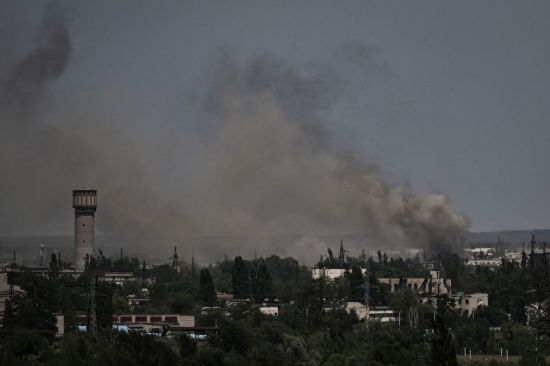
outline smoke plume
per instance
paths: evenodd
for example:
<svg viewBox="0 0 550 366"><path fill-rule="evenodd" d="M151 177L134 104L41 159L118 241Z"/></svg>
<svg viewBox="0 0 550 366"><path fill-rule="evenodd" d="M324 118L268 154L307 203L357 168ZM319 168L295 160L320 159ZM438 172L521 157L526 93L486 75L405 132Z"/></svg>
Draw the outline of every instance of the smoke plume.
<svg viewBox="0 0 550 366"><path fill-rule="evenodd" d="M361 159L345 148L332 143L328 126L338 122L332 112L337 104L353 93L341 62L351 62L363 72L352 76L367 82L377 75L389 72L370 50L359 45L347 45L338 52L338 59L299 66L270 55L257 56L243 62L232 61L225 53L220 54L193 88L194 92L181 102L187 111L183 116L166 112L148 123L159 123L159 132L153 136L130 133L138 128L133 121L141 118L138 106L124 98L124 92L73 103L69 100L49 98L49 86L67 70L71 53L70 37L62 15L47 14L37 36L34 48L2 77L0 170L5 176L0 182L0 190L7 193L0 204L0 232L9 235L54 231L72 225L70 202L71 189L86 185L98 189L98 232L126 238L120 244L136 251L153 252L156 257L168 257L174 244L189 250L192 245L200 258L210 261L224 254L266 254L294 255L311 262L327 248L323 236L354 233L367 234L369 239L361 247L422 247L437 252L452 250L469 224L467 218L455 211L446 196L438 194L416 195L405 186L386 183L382 169ZM109 106L112 99L117 101L118 110Z"/></svg>
<svg viewBox="0 0 550 366"><path fill-rule="evenodd" d="M68 31L65 26L64 19L58 14L51 13L47 15L38 33L34 49L12 69L4 81L2 91L4 102L12 108L17 108L19 112L25 112L25 108L30 108L44 92L48 84L54 81L63 74L68 64L71 52L71 48Z"/></svg>
<svg viewBox="0 0 550 366"><path fill-rule="evenodd" d="M416 195L403 186L394 186L385 181L381 169L374 165L366 163L344 151L337 151L330 144L324 129L323 115L345 94L341 86L342 82L331 68L323 69L303 75L287 63L272 57L263 56L252 60L243 66L225 64L208 88L204 98L209 119L217 121L218 128L209 147L200 152L206 168L202 173L201 201L214 203L212 209L207 204L198 206L205 210L201 215L216 227L227 229L226 234L252 233L265 241L290 233L315 233L319 235L335 233L368 233L372 246L399 248L422 247L437 252L448 251L461 240L461 236L468 224L468 219L454 211L447 197L438 194Z"/></svg>

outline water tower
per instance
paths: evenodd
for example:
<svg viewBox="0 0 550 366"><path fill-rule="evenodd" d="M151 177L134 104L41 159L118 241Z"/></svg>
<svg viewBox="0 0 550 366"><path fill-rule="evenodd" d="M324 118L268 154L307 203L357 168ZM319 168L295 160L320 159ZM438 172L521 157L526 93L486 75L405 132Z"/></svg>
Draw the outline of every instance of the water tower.
<svg viewBox="0 0 550 366"><path fill-rule="evenodd" d="M90 257L94 256L95 237L94 228L94 220L97 204L97 194L96 190L90 189L80 189L76 190L73 190L73 207L75 210L75 232L74 236L75 256L75 269L82 272L85 268L86 258L87 254Z"/></svg>

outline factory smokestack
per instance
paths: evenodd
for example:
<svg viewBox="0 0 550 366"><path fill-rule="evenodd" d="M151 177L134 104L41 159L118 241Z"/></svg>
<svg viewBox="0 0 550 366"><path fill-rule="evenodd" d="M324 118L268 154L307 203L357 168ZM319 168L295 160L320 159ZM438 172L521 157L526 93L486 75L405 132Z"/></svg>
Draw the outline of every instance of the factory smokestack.
<svg viewBox="0 0 550 366"><path fill-rule="evenodd" d="M94 218L97 205L97 194L96 190L88 189L80 189L78 190L73 190L73 207L75 210L75 232L74 236L75 252L75 269L78 271L83 271L86 266L86 259L91 258L94 254L95 237L94 226Z"/></svg>

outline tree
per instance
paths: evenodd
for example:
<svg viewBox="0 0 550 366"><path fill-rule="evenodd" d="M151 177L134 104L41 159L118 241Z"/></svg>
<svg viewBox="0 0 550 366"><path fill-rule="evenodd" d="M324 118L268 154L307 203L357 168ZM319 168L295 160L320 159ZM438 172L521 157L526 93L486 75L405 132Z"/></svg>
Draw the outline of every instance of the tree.
<svg viewBox="0 0 550 366"><path fill-rule="evenodd" d="M199 296L202 301L207 304L210 305L214 304L216 300L216 293L212 277L208 269L204 268L200 270L199 281Z"/></svg>
<svg viewBox="0 0 550 366"><path fill-rule="evenodd" d="M236 256L234 260L232 270L232 277L233 293L235 298L247 298L249 295L249 274L245 264L243 260L240 256Z"/></svg>
<svg viewBox="0 0 550 366"><path fill-rule="evenodd" d="M96 298L96 308L97 324L99 328L105 328L109 329L112 327L113 307L112 309L113 300L113 284L106 282L98 281L96 285L96 292L95 290Z"/></svg>
<svg viewBox="0 0 550 366"><path fill-rule="evenodd" d="M233 350L241 354L245 354L250 347L251 343L250 335L248 329L245 327L243 322L234 320L232 321L223 321L220 323L218 335L221 341L223 348L227 351Z"/></svg>
<svg viewBox="0 0 550 366"><path fill-rule="evenodd" d="M11 311L13 312L12 322L14 329L23 328L29 328L41 330L56 331L55 318L52 313L58 310L56 298L56 289L53 281L42 277L39 277L31 273L20 273L17 278L17 282L26 293L24 294L16 294L13 298Z"/></svg>
<svg viewBox="0 0 550 366"><path fill-rule="evenodd" d="M55 253L52 253L50 257L50 261L49 265L50 269L50 275L53 277L57 277L57 276L59 272L59 265L57 257Z"/></svg>
<svg viewBox="0 0 550 366"><path fill-rule="evenodd" d="M456 254L452 254L444 259L442 264L445 271L447 277L451 279L453 286L458 289L462 288L460 280L464 271L464 267L462 259Z"/></svg>
<svg viewBox="0 0 550 366"><path fill-rule="evenodd" d="M197 343L196 341L185 334L180 334L182 335L178 336L176 340L177 340L179 348L179 352L181 357L186 357L193 356L196 354L197 348Z"/></svg>
<svg viewBox="0 0 550 366"><path fill-rule="evenodd" d="M350 301L360 301L364 298L364 294L363 290L364 282L363 276L360 267L354 266L349 276L350 297Z"/></svg>
<svg viewBox="0 0 550 366"><path fill-rule="evenodd" d="M415 328L418 324L418 298L415 293L411 290L407 288L403 288L396 292L391 295L390 302L390 307L399 311L401 316L405 318L411 328Z"/></svg>
<svg viewBox="0 0 550 366"><path fill-rule="evenodd" d="M456 355L455 343L446 323L446 319L450 311L452 311L448 297L444 295L439 295L437 299L436 315L434 320L432 329L433 333L430 341L431 351L431 360L433 366L458 366Z"/></svg>
<svg viewBox="0 0 550 366"><path fill-rule="evenodd" d="M273 293L272 282L270 274L266 267L265 263L261 263L257 270L253 268L250 273L251 287L251 291L254 298L256 302L260 302L264 301L264 299L273 297Z"/></svg>

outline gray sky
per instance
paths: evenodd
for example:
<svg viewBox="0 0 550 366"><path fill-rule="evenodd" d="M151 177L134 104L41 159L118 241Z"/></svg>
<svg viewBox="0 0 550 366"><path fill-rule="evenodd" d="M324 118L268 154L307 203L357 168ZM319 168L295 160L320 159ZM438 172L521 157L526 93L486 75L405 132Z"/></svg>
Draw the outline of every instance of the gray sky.
<svg viewBox="0 0 550 366"><path fill-rule="evenodd" d="M95 138L99 147L113 135L132 141L137 150L109 143L109 154L139 160L147 167L144 174L157 191L173 189L196 173L194 156L170 155L171 150L157 149L176 127L182 135L195 137L215 129L197 115L196 96L219 66L220 54L232 58L237 65L265 53L303 71L325 69L337 75L344 90L319 119L333 149L350 152L361 160L377 164L391 183L408 183L414 192L446 194L458 211L470 217L472 230L547 228L550 222L550 171L547 166L550 149L550 3L546 1L341 1L72 1L62 2L72 45L71 59L63 75L48 85L46 124L70 117L72 126ZM29 52L44 14L45 2L1 0L0 23L0 72L4 73ZM47 224L48 231L70 232L71 223L59 219ZM157 161L169 161L176 169L160 169ZM71 180L66 188L80 184Z"/></svg>

